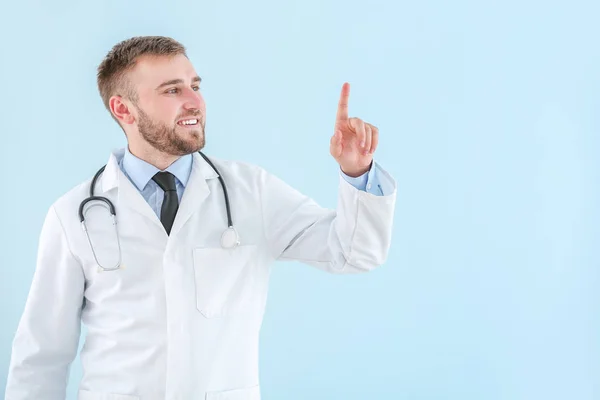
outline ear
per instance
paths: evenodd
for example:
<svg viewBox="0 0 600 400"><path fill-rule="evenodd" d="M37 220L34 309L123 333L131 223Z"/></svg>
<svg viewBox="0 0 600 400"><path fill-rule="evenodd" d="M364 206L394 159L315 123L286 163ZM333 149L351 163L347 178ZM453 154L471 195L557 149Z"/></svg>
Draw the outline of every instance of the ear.
<svg viewBox="0 0 600 400"><path fill-rule="evenodd" d="M112 113L115 117L119 121L123 124L133 124L135 121L135 117L132 112L131 103L124 99L120 96L112 96L109 101L109 106Z"/></svg>

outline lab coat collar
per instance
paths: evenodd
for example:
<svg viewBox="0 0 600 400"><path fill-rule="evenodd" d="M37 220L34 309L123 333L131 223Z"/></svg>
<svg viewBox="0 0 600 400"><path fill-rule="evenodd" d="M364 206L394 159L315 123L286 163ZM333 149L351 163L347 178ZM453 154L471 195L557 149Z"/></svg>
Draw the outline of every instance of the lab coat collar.
<svg viewBox="0 0 600 400"><path fill-rule="evenodd" d="M131 180L140 191L143 191L148 183L160 169L149 163L135 156L126 147L122 162L122 168L127 174ZM191 171L193 159L192 155L188 154L179 158L165 169L165 171L172 173L176 178L184 187L187 185Z"/></svg>
<svg viewBox="0 0 600 400"><path fill-rule="evenodd" d="M193 156L192 170L190 176L189 182L184 191L179 208L176 215L173 226L170 233L170 238L174 237L194 213L200 210L203 201L207 199L211 191L207 182L207 180L219 177L216 172L204 159L197 151Z"/></svg>
<svg viewBox="0 0 600 400"><path fill-rule="evenodd" d="M112 151L102 177L102 189L104 193L119 186L119 177L120 169L119 164L125 155L126 148L120 148ZM192 156L192 167L190 175L187 177L191 179L192 174L198 174L206 180L219 177L217 174L212 168L203 158L200 154L194 153ZM178 176L178 179L183 180L182 182L186 187L190 180Z"/></svg>
<svg viewBox="0 0 600 400"><path fill-rule="evenodd" d="M159 227L167 238L173 238L194 213L201 209L202 202L210 195L210 189L207 180L217 178L217 174L198 152L193 154L192 167L188 183L184 191L174 223L169 236L165 232L160 220L135 186L120 169L119 163L124 155L125 149L112 151L102 179L102 188L104 192L118 188L118 207L126 207L132 212L140 213Z"/></svg>

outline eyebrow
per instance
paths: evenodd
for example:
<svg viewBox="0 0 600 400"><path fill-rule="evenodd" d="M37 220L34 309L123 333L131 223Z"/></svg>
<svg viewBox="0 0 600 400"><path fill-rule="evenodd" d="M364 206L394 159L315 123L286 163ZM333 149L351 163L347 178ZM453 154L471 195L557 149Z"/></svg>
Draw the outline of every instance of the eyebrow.
<svg viewBox="0 0 600 400"><path fill-rule="evenodd" d="M171 79L173 80L166 81L160 84L155 90L159 90L164 87L167 86L179 84L183 84L185 82L181 79ZM192 83L201 82L202 79L198 76L197 76L192 79Z"/></svg>

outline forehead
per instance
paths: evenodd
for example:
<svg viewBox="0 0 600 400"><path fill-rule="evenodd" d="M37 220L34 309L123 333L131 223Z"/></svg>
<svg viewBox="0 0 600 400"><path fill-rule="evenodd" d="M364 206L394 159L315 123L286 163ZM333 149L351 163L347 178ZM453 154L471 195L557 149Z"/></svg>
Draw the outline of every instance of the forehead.
<svg viewBox="0 0 600 400"><path fill-rule="evenodd" d="M182 54L171 56L143 56L137 59L134 67L128 74L132 83L139 88L154 88L164 82L176 79L181 79L185 82L191 81L197 74L194 67L188 58Z"/></svg>

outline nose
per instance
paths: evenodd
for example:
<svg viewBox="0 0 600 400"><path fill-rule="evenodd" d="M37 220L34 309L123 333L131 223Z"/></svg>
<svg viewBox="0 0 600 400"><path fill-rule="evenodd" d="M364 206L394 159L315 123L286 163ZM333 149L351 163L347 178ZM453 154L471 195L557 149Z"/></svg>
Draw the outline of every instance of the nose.
<svg viewBox="0 0 600 400"><path fill-rule="evenodd" d="M185 98L184 108L190 110L202 110L204 102L203 98L199 91L195 91L191 89L189 89L186 94L186 100Z"/></svg>

